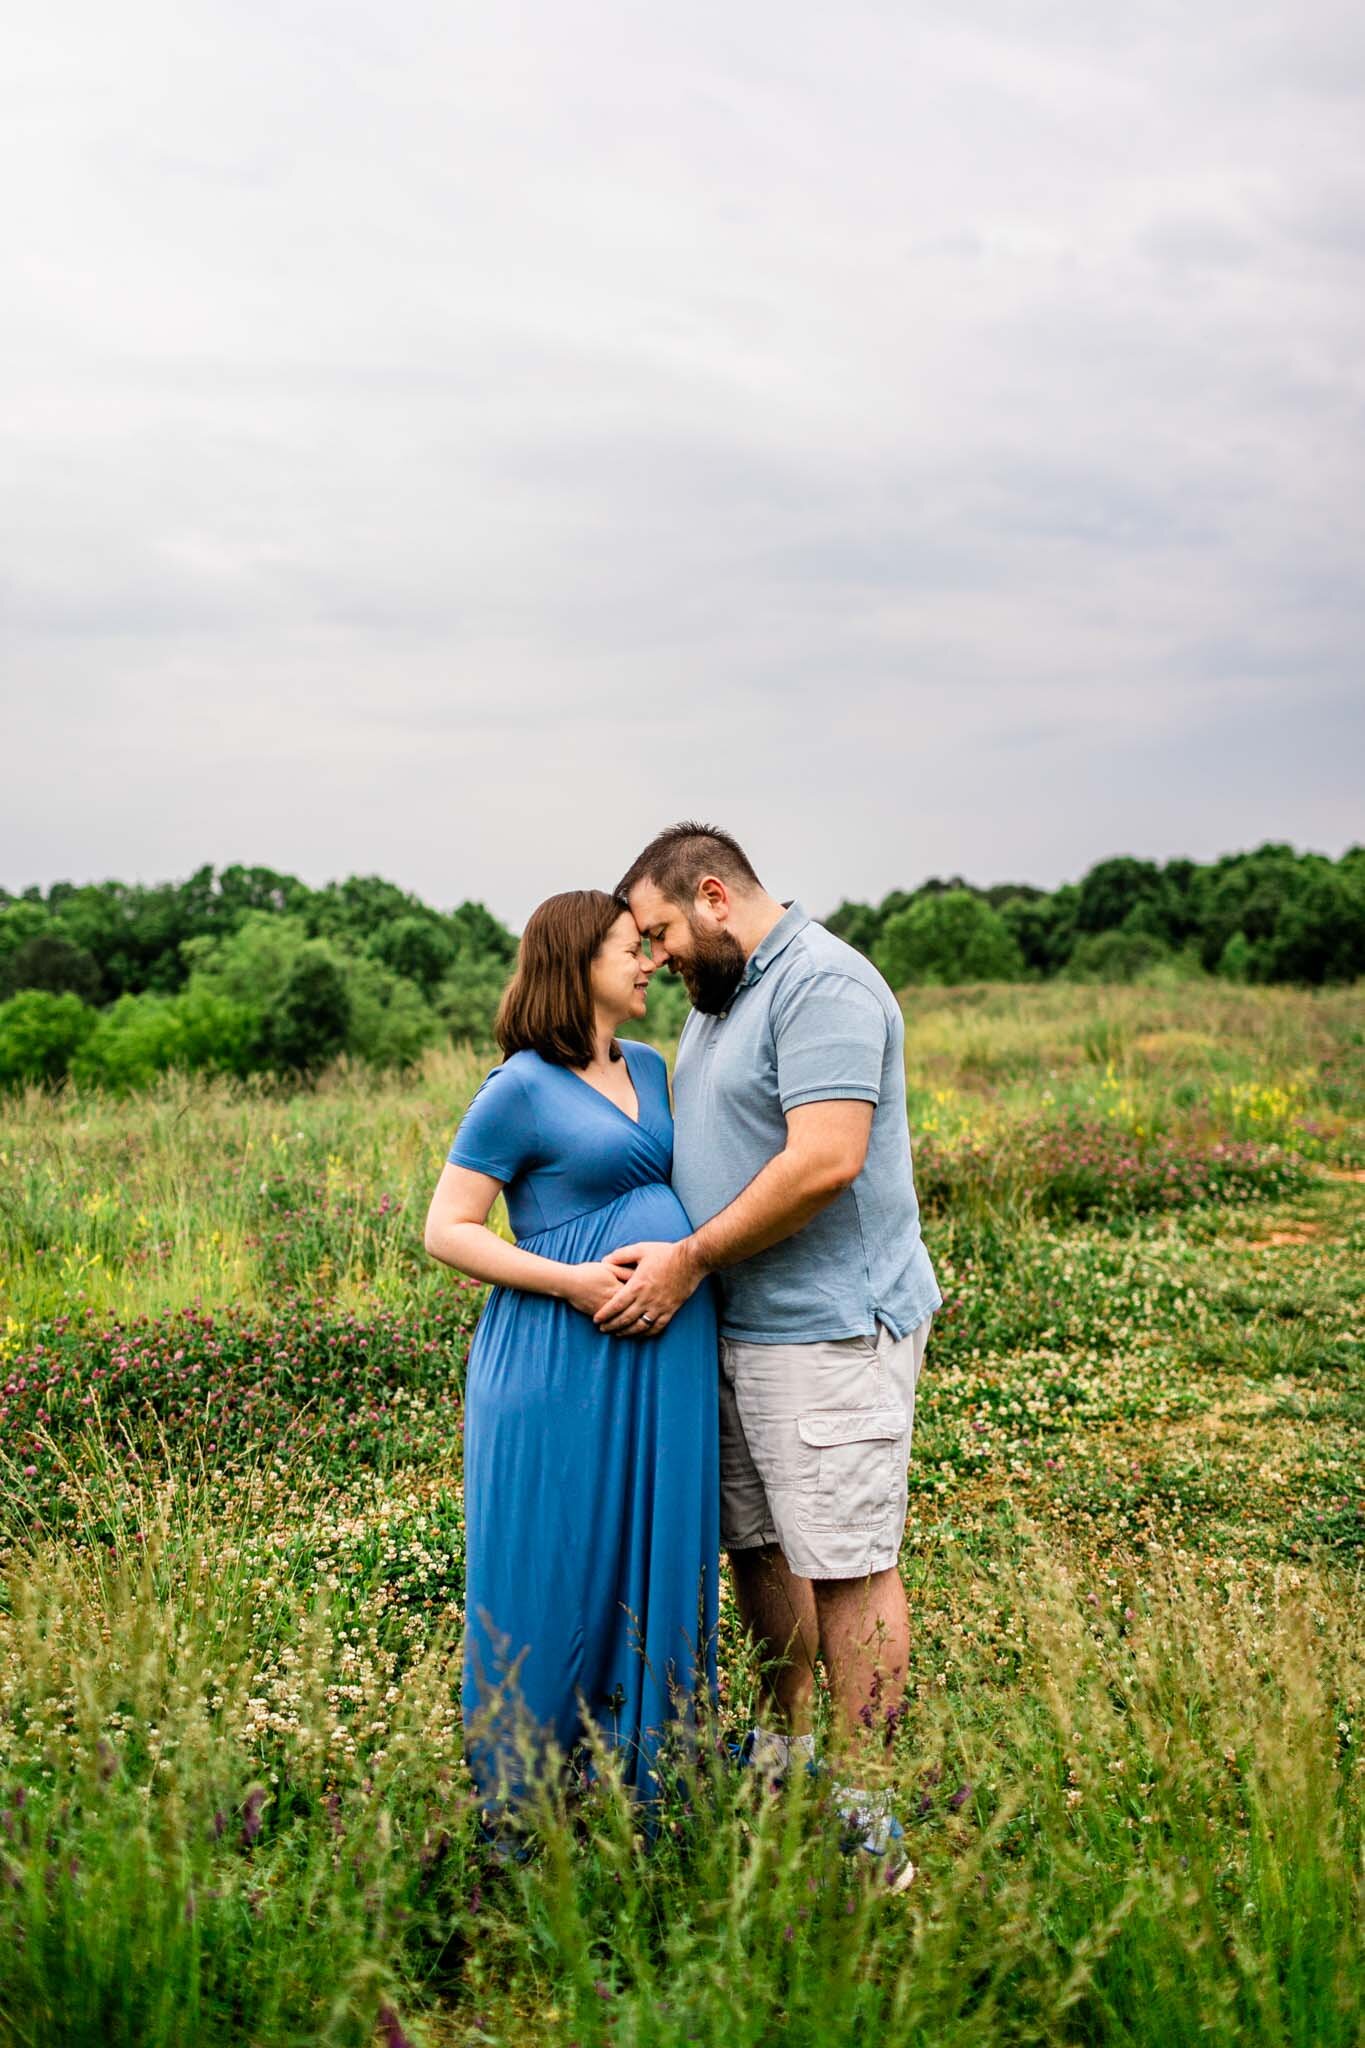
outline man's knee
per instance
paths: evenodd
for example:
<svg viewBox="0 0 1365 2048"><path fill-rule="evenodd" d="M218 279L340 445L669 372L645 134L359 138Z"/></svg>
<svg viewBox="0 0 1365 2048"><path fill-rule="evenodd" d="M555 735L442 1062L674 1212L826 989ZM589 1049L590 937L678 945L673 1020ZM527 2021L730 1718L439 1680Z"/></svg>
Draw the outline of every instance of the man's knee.
<svg viewBox="0 0 1365 2048"><path fill-rule="evenodd" d="M855 1577L812 1581L817 1609L822 1614L856 1616L863 1613L873 1616L903 1610L905 1602L904 1588L895 1567Z"/></svg>

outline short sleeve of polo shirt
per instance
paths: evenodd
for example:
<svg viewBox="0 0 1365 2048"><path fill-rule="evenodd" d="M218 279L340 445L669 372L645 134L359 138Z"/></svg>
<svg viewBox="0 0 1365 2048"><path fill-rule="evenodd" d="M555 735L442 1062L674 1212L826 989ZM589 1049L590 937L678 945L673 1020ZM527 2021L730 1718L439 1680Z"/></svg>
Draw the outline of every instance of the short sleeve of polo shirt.
<svg viewBox="0 0 1365 2048"><path fill-rule="evenodd" d="M536 1162L536 1125L521 1070L504 1065L491 1070L470 1104L457 1129L447 1157L449 1162L487 1175L506 1185Z"/></svg>
<svg viewBox="0 0 1365 2048"><path fill-rule="evenodd" d="M805 1104L829 1100L856 1100L879 1103L888 1024L877 998L856 980L838 973L817 973L803 978L774 1008L772 1023L777 1062L778 1092L783 1113Z"/></svg>

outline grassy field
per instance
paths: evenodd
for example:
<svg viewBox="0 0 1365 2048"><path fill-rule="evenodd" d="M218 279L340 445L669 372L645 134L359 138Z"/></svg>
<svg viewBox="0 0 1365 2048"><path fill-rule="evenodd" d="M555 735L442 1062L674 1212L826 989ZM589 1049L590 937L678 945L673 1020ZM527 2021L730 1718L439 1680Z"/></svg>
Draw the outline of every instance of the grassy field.
<svg viewBox="0 0 1365 2048"><path fill-rule="evenodd" d="M536 1859L508 1873L477 1848L456 1705L463 1574L460 1381L479 1295L424 1258L420 1224L450 1134L486 1063L452 1052L400 1085L336 1073L306 1097L174 1081L138 1100L11 1098L0 1116L0 2041L36 2048L467 2042L661 2048L862 2043L1359 2043L1363 2037L1361 1720L1365 1237L1365 993L1051 987L922 991L907 999L907 1072L927 1235L945 1295L921 1385L904 1568L916 1628L910 1709L884 1736L921 1875L903 1898L878 1896L836 1855L818 1784L775 1799L733 1777L721 1747L748 1719L755 1679L723 1615L721 1714L650 1843L608 1780L572 1811L547 1798Z"/></svg>

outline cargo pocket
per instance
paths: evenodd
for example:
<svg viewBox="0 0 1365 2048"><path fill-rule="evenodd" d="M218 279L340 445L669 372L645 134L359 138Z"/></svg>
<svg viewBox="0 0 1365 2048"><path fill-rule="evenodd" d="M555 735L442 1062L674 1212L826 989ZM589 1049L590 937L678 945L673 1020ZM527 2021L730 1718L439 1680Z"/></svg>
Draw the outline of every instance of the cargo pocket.
<svg viewBox="0 0 1365 2048"><path fill-rule="evenodd" d="M897 1463L906 1440L909 1418L904 1406L885 1406L874 1409L809 1411L798 1418L797 1425L802 1442L818 1451L818 1472L813 1493L803 1502L798 1521L853 1526L873 1522L884 1510L898 1478Z"/></svg>

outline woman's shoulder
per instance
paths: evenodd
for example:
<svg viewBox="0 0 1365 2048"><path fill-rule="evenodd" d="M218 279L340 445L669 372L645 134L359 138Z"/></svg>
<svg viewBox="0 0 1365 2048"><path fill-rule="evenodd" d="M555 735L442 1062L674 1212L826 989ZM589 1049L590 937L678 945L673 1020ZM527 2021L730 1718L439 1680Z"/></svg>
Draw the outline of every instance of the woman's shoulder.
<svg viewBox="0 0 1365 2048"><path fill-rule="evenodd" d="M623 1041L623 1045L629 1044L631 1072L639 1094L653 1103L656 1113L661 1111L671 1120L672 1112L669 1074L667 1061L657 1048L642 1041Z"/></svg>
<svg viewBox="0 0 1365 2048"><path fill-rule="evenodd" d="M498 1067L492 1071L514 1073L524 1078L531 1070L541 1068L545 1064L540 1055L532 1049L524 1048L505 1056Z"/></svg>
<svg viewBox="0 0 1365 2048"><path fill-rule="evenodd" d="M487 1071L477 1090L478 1095L494 1094L508 1101L514 1096L524 1093L533 1080L536 1068L542 1064L534 1052L519 1051L503 1059Z"/></svg>
<svg viewBox="0 0 1365 2048"><path fill-rule="evenodd" d="M508 1055L489 1074L490 1081L499 1076L505 1076L508 1088L524 1094L534 1092L549 1070L549 1064L533 1049L525 1048Z"/></svg>

